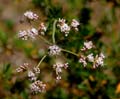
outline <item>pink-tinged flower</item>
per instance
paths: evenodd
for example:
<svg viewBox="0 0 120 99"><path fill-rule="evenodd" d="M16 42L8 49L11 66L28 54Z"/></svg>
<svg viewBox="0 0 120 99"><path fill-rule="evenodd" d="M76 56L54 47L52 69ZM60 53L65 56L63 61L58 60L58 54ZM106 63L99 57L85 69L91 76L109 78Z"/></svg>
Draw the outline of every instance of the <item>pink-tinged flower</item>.
<svg viewBox="0 0 120 99"><path fill-rule="evenodd" d="M31 20L37 20L38 19L38 15L34 13L31 11L26 11L24 14L25 17Z"/></svg>
<svg viewBox="0 0 120 99"><path fill-rule="evenodd" d="M45 85L42 81L38 80L34 82L30 85L30 89L32 93L34 93L45 92L46 88L46 83Z"/></svg>
<svg viewBox="0 0 120 99"><path fill-rule="evenodd" d="M28 40L28 35L26 31L19 31L18 36L18 38L21 38L23 40Z"/></svg>
<svg viewBox="0 0 120 99"><path fill-rule="evenodd" d="M96 55L95 60L93 66L93 68L95 68L99 66L103 66L104 64L104 59L105 57L103 53L99 54L101 55Z"/></svg>
<svg viewBox="0 0 120 99"><path fill-rule="evenodd" d="M40 23L38 30L39 31L41 35L45 35L45 33L47 29L48 28L44 25L43 21L42 23Z"/></svg>
<svg viewBox="0 0 120 99"><path fill-rule="evenodd" d="M65 64L61 63L57 63L53 65L54 70L55 68L56 74L56 79L58 82L61 78L61 75L60 75L62 72L62 68L63 68L67 69L68 67L68 63L63 63Z"/></svg>
<svg viewBox="0 0 120 99"><path fill-rule="evenodd" d="M38 67L34 67L33 70L34 73L36 74L40 74L40 69Z"/></svg>
<svg viewBox="0 0 120 99"><path fill-rule="evenodd" d="M93 43L91 42L93 41L88 41L90 42L84 42L84 47L80 50L84 51L88 49L88 50L94 47Z"/></svg>
<svg viewBox="0 0 120 99"><path fill-rule="evenodd" d="M30 29L27 30L28 34L28 37L32 39L36 39L35 38L38 34L38 30L34 28Z"/></svg>
<svg viewBox="0 0 120 99"><path fill-rule="evenodd" d="M84 68L85 67L87 66L86 57L82 55L81 55L79 59L79 62L83 64Z"/></svg>
<svg viewBox="0 0 120 99"><path fill-rule="evenodd" d="M87 58L89 62L94 62L94 58L93 53L92 53L88 55Z"/></svg>
<svg viewBox="0 0 120 99"><path fill-rule="evenodd" d="M28 79L29 77L30 81L34 81L38 79L37 78L34 72L30 70L28 72Z"/></svg>
<svg viewBox="0 0 120 99"><path fill-rule="evenodd" d="M56 45L51 45L53 46L49 46L49 52L48 53L50 56L59 55L61 51L61 48Z"/></svg>
<svg viewBox="0 0 120 99"><path fill-rule="evenodd" d="M59 19L58 21L58 25L57 25L60 29L61 32L65 33L65 36L68 36L70 30L70 26L67 25L69 24L65 23L65 19Z"/></svg>
<svg viewBox="0 0 120 99"><path fill-rule="evenodd" d="M34 28L32 28L25 31L26 30L22 31L21 30L18 34L18 37L22 39L23 40L28 40L29 38L34 39L35 39L35 38L38 34L38 30Z"/></svg>
<svg viewBox="0 0 120 99"><path fill-rule="evenodd" d="M73 28L77 31L78 31L78 27L80 24L77 20L73 19L71 23L71 27Z"/></svg>
<svg viewBox="0 0 120 99"><path fill-rule="evenodd" d="M28 63L24 63L24 64L19 66L16 70L18 72L23 72L27 70L29 65Z"/></svg>

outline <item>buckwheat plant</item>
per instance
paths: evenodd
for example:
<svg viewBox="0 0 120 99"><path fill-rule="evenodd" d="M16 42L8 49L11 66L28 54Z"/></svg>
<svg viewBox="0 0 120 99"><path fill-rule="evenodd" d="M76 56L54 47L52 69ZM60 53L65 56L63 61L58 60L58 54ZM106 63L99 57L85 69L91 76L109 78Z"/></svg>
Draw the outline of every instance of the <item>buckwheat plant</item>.
<svg viewBox="0 0 120 99"><path fill-rule="evenodd" d="M73 19L70 24L70 25L67 23L65 19L61 19L61 18L54 20L53 27L52 36L52 42L50 42L47 40L46 40L44 36L47 30L47 28L44 22L41 22L38 28L39 29L34 28L32 25L32 21L38 20L39 16L31 11L28 11L24 13L25 21L27 21L30 25L32 27L26 30L20 30L18 33L18 38L21 38L23 40L27 40L31 39L33 40L37 37L39 37L49 45L47 54L44 55L40 61L37 66L30 68L30 64L26 63L23 63L25 64L19 66L16 70L18 73L23 72L27 72L28 78L31 82L30 87L31 92L34 93L45 92L46 88L46 84L45 84L41 81L38 78L39 73L40 75L40 71L39 67L44 59L48 56L50 56L54 58L58 57L64 52L74 55L78 58L78 62L84 66L82 67L86 67L90 62L92 64L92 68L96 68L104 65L104 59L105 57L103 53L97 54L93 53L95 52L89 53L87 53L91 51L88 51L95 48L94 43L93 45L92 41L85 41L82 48L80 50L79 54L73 52L62 48L56 43L55 38L56 29L59 29L62 34L66 36L68 36L70 32L70 30L79 31L78 25L79 27L80 23L75 19ZM68 62L63 63L56 61L53 65L53 69L55 70L56 76L56 80L57 82L62 79L61 74L63 69L65 69L70 68L68 64Z"/></svg>

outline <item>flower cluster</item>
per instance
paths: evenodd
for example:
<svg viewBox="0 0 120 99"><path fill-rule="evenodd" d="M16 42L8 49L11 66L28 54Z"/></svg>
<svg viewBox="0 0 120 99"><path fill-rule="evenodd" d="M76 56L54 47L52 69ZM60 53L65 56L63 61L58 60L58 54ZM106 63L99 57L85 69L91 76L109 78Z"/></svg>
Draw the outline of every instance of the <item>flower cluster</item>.
<svg viewBox="0 0 120 99"><path fill-rule="evenodd" d="M38 74L40 74L40 69L37 67L35 67L31 70L28 63L24 63L24 64L19 66L16 70L16 71L20 73L20 72L24 72L27 71L28 76L29 80L33 83L30 85L30 88L32 93L43 92L44 89L45 91L45 86L47 85L43 84L43 82L39 80L37 80L38 76L37 78Z"/></svg>
<svg viewBox="0 0 120 99"><path fill-rule="evenodd" d="M41 23L40 24L38 30L41 35L45 35L45 33L47 29L47 27L45 26L43 22Z"/></svg>
<svg viewBox="0 0 120 99"><path fill-rule="evenodd" d="M59 27L61 32L65 33L65 36L69 36L68 35L71 29L72 28L77 31L78 31L78 27L80 24L77 20L73 19L71 23L71 27L67 24L65 19L60 19L59 17L58 24L57 26Z"/></svg>
<svg viewBox="0 0 120 99"><path fill-rule="evenodd" d="M94 56L94 54L92 53L88 54L90 55L84 56L86 55L81 55L79 59L79 62L83 64L84 68L85 67L87 66L87 62L89 62L93 63L93 68L95 68L99 66L103 66L104 64L104 59L105 57L103 53L100 53L100 55L98 54ZM94 47L94 46L92 42L93 41L88 41L90 42L84 42L84 47L80 50L85 51L86 51Z"/></svg>
<svg viewBox="0 0 120 99"><path fill-rule="evenodd" d="M19 31L18 36L20 38L23 40L28 40L29 38L34 39L35 39L35 38L38 34L38 30L34 28L30 28L32 29L29 29L25 31L26 30L22 31Z"/></svg>
<svg viewBox="0 0 120 99"><path fill-rule="evenodd" d="M78 31L78 27L80 24L77 20L73 19L71 23L71 27L77 31Z"/></svg>
<svg viewBox="0 0 120 99"><path fill-rule="evenodd" d="M34 82L30 85L30 89L32 93L34 93L45 92L46 84L45 85L42 81L38 80Z"/></svg>
<svg viewBox="0 0 120 99"><path fill-rule="evenodd" d="M91 42L93 41L88 41L90 42L84 42L84 45L82 49L80 50L83 51L88 50L94 47L93 43Z"/></svg>
<svg viewBox="0 0 120 99"><path fill-rule="evenodd" d="M53 46L49 46L48 50L50 51L48 53L50 56L59 55L61 51L61 48L60 47L56 45L51 45Z"/></svg>
<svg viewBox="0 0 120 99"><path fill-rule="evenodd" d="M58 27L59 27L61 32L65 33L65 36L68 36L70 30L70 26L67 25L69 24L65 23L65 19L59 19L58 22Z"/></svg>
<svg viewBox="0 0 120 99"><path fill-rule="evenodd" d="M57 22L57 25L60 29L61 32L65 34L65 36L69 36L68 35L71 29L78 31L79 29L78 27L80 24L77 20L73 19L70 25L67 24L65 19L58 19L57 21L55 20L53 24L52 43L45 39L45 38L41 36L46 34L45 33L47 30L47 28L43 22L41 23L40 24L38 30L34 28L29 29L27 30L21 31L18 33L18 37L24 40L28 40L29 38L33 39L40 34L41 39L45 41L48 45L49 43L47 50L48 48L48 50L47 54L44 55L40 61L37 66L32 69L30 69L28 63L26 63L22 65L18 68L17 69L16 68L17 72L22 72L27 71L27 74L30 81L32 81L32 84L30 86L31 92L36 93L45 91L45 88L46 86L42 81L38 80L38 74L40 74L40 70L39 67L41 63L45 58L45 57L49 55L49 56L59 56L63 51L74 55L79 58L79 62L83 64L84 68L85 67L89 64L87 63L92 63L93 67L94 68L98 68L96 67L102 66L104 65L104 61L105 55L104 57L103 53L102 53L95 55L93 53L89 53L92 48L94 48L92 41L84 42L84 44L82 48L80 49L81 53L78 54L68 50L61 48L57 45L55 41L55 36L56 24ZM56 81L59 81L61 79L61 75L63 68L66 69L68 68L68 64L67 62L65 63L55 62L54 66L53 64L53 69L55 70L56 76ZM28 18L26 19L29 19L28 24L29 22L31 26L31 21L38 19L38 16L32 12L30 11L26 11L28 12L24 13L24 16ZM59 57L55 57L57 58Z"/></svg>
<svg viewBox="0 0 120 99"><path fill-rule="evenodd" d="M24 14L25 17L30 20L37 20L38 19L38 15L34 13L31 11L26 11Z"/></svg>
<svg viewBox="0 0 120 99"><path fill-rule="evenodd" d="M65 64L59 63L57 63L53 65L54 70L55 69L57 77L56 76L56 80L59 81L61 78L60 74L62 73L62 68L67 69L68 67L68 63L63 63Z"/></svg>

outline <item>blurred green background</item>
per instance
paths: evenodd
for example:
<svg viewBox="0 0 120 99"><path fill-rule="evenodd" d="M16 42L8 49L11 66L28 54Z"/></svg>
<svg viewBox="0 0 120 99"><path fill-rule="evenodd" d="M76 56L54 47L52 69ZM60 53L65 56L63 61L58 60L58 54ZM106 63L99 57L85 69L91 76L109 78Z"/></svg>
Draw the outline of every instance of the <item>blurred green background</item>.
<svg viewBox="0 0 120 99"><path fill-rule="evenodd" d="M0 0L0 99L120 99L120 0ZM40 79L47 83L47 89L46 93L34 95L29 94L29 90L28 88L29 82L26 75L22 74L18 74L14 71L19 65L25 62L31 63L33 67L37 64L45 52L47 45L42 40L38 39L34 41L22 41L17 38L17 33L19 30L28 28L28 25L26 23L22 23L22 17L23 13L28 10L30 10L38 14L41 18L37 22L33 23L36 29L41 21L45 22L50 27L51 27L54 19L57 18L65 18L69 22L74 18L80 21L81 24L79 28L79 32L71 32L69 36L66 38L57 31L56 37L56 41L58 45L62 47L78 53L81 47L82 47L83 41L88 40L92 40L97 47L99 51L102 51L106 57L105 62L105 66L94 70L89 68L85 68L79 63L77 58L71 55L64 53L65 56L70 65L68 70L64 71L62 76L62 80L58 83L55 82L54 72L52 68L53 64L51 58L47 57L40 67L41 70ZM47 39L51 40L51 32L50 32L53 28L49 28L45 36Z"/></svg>

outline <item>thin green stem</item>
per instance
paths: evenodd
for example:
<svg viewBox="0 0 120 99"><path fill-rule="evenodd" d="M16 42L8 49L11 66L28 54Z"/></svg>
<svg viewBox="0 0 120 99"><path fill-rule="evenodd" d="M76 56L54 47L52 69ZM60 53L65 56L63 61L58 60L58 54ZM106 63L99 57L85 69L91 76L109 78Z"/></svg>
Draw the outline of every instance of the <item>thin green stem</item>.
<svg viewBox="0 0 120 99"><path fill-rule="evenodd" d="M55 36L56 26L57 20L55 20L53 24L53 29L52 36L53 44L55 44Z"/></svg>
<svg viewBox="0 0 120 99"><path fill-rule="evenodd" d="M68 53L69 53L78 57L78 54L75 53L71 51L64 49L61 50Z"/></svg>
<svg viewBox="0 0 120 99"><path fill-rule="evenodd" d="M40 61L39 62L37 66L35 67L38 68L42 62L46 57L48 55L44 55Z"/></svg>
<svg viewBox="0 0 120 99"><path fill-rule="evenodd" d="M51 43L46 39L40 35L38 36L46 43L50 45L53 44Z"/></svg>

